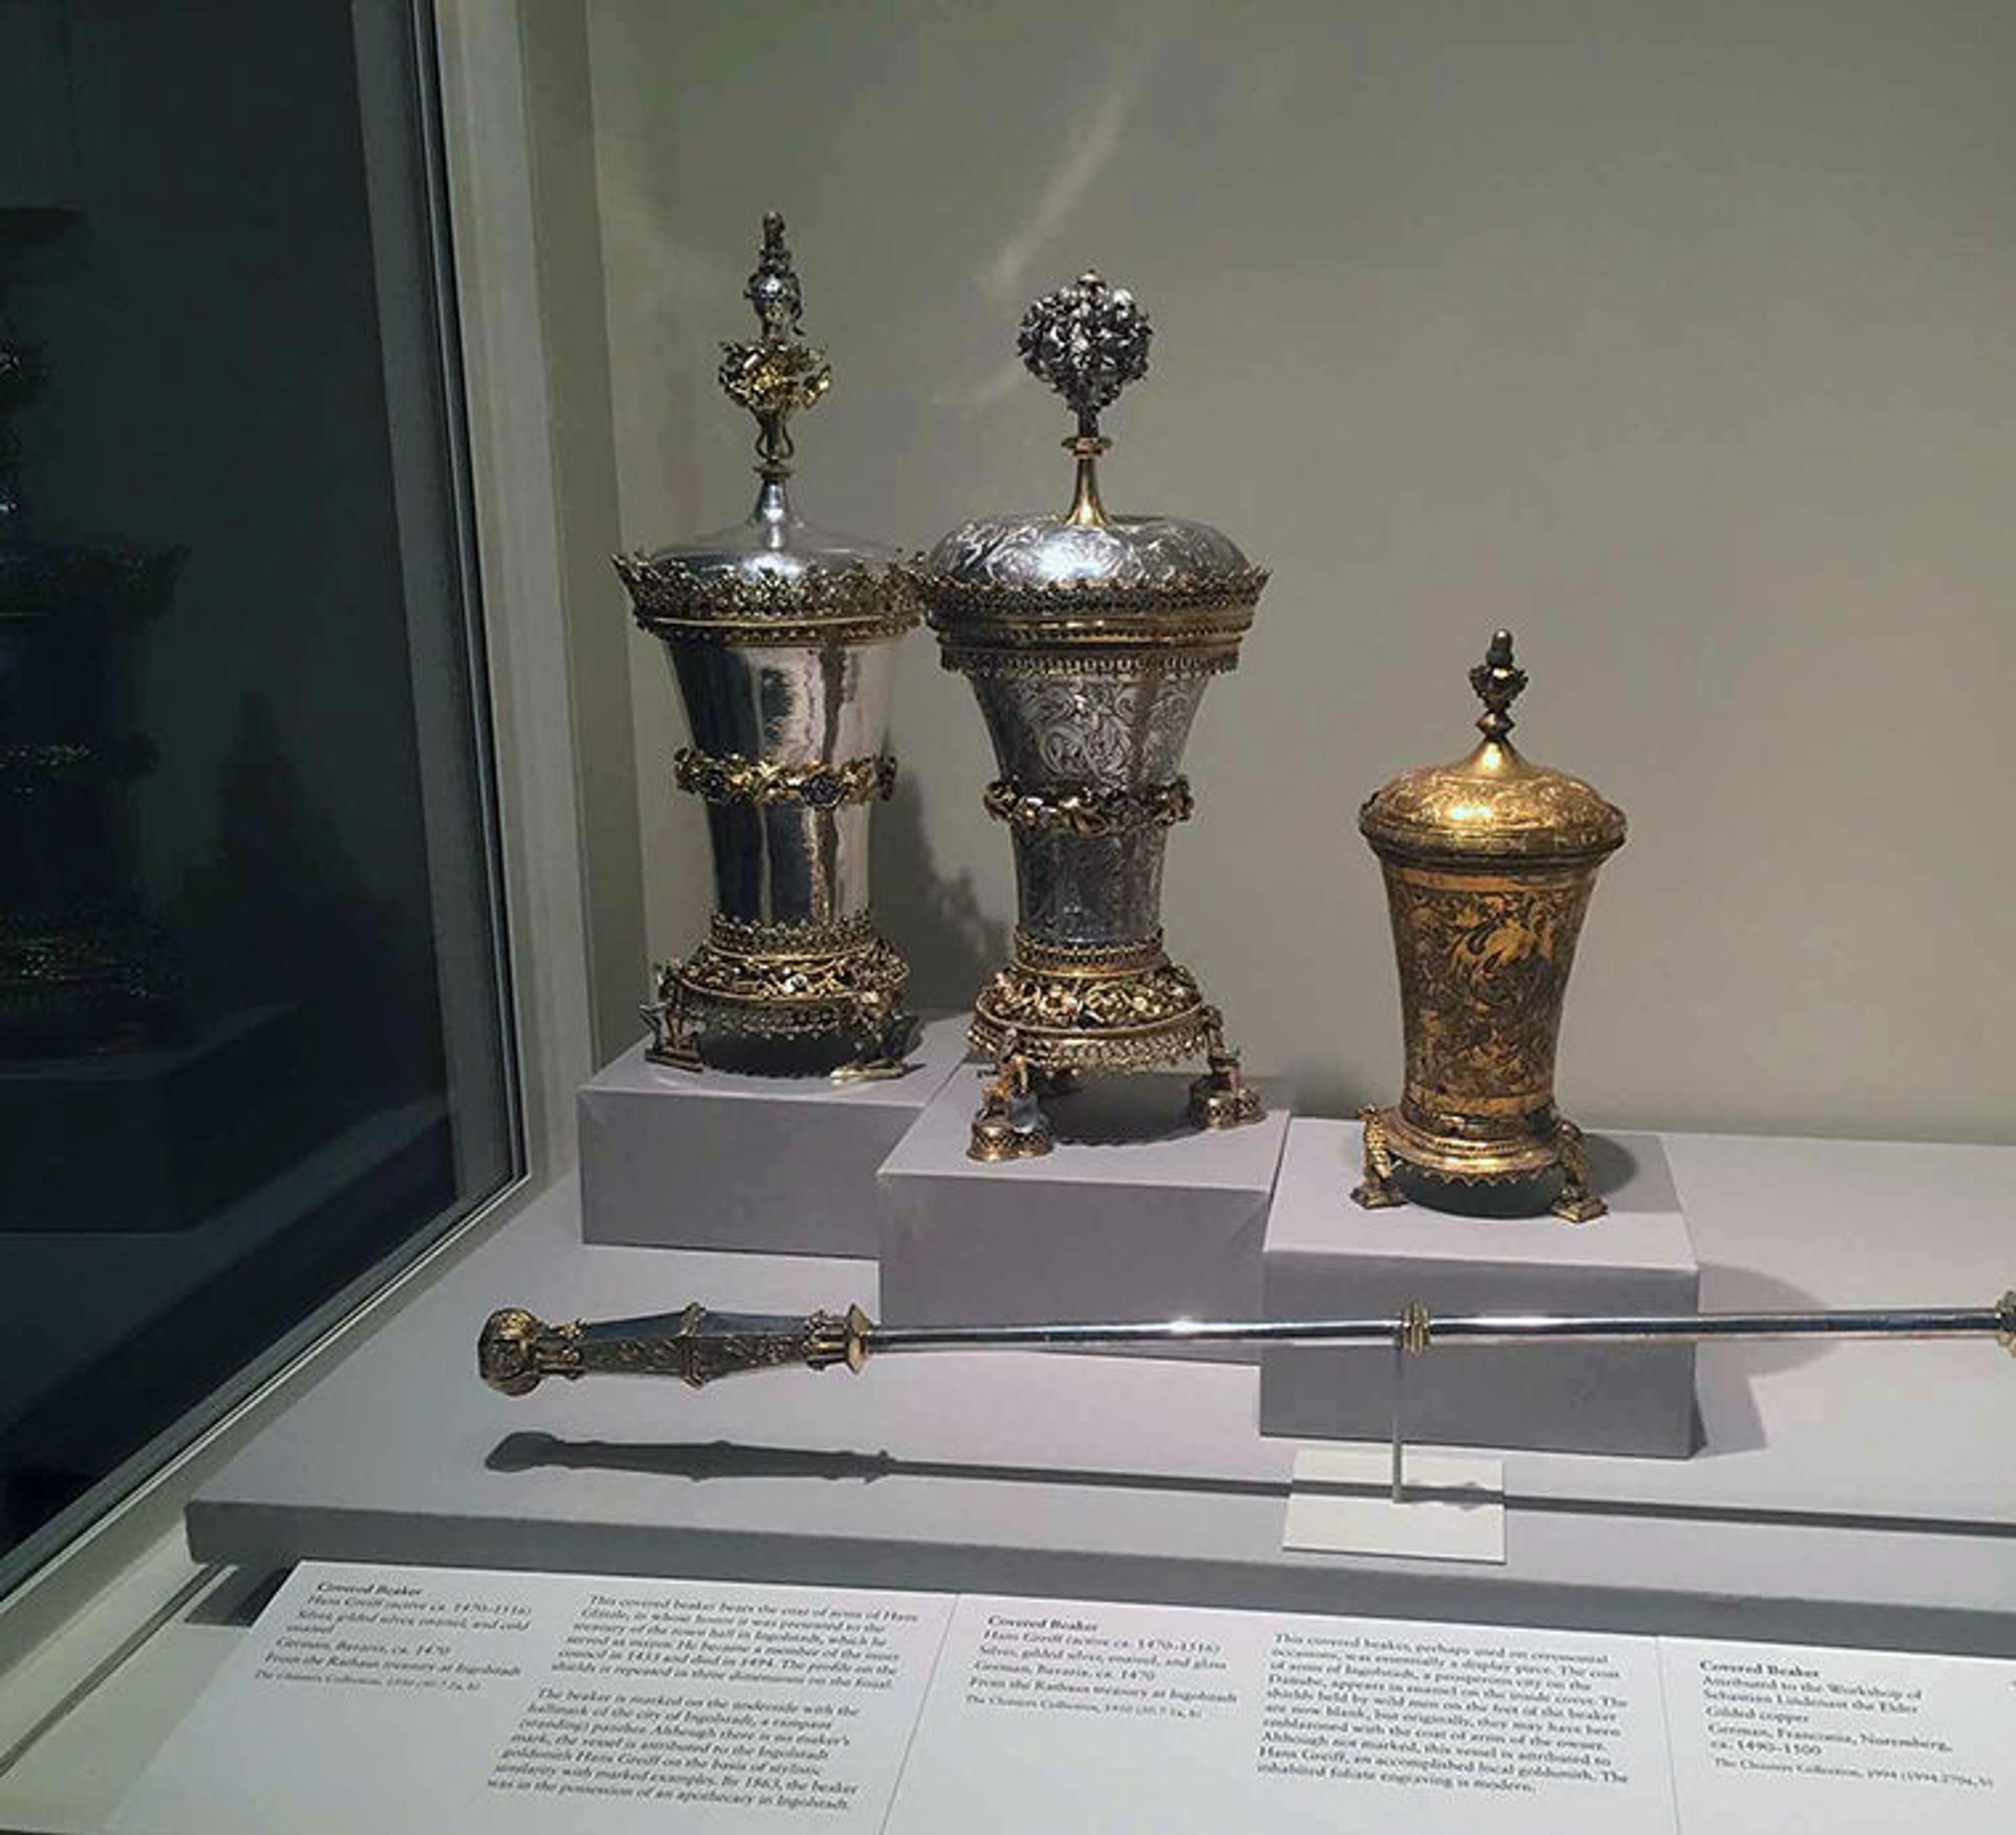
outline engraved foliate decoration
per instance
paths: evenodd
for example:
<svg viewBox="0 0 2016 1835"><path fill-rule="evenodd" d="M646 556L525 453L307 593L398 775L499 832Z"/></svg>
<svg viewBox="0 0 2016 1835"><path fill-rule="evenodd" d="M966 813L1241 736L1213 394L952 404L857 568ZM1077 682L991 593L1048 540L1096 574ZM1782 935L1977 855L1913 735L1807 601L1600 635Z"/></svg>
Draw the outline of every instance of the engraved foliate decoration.
<svg viewBox="0 0 2016 1835"><path fill-rule="evenodd" d="M886 747L895 640L917 623L922 606L909 571L886 546L812 529L790 502L793 418L823 400L833 380L826 353L804 336L805 300L781 216L765 218L761 250L743 293L758 320L755 337L723 344L718 380L726 395L755 419L758 495L751 514L731 528L615 562L640 626L661 640L693 732L673 761L672 780L704 807L715 881L715 913L708 934L685 958L658 966L643 1009L653 1060L679 1067L888 1075L900 1071L916 1028L902 1003L908 971L899 954L875 931L869 911L868 815L894 789L898 765Z"/></svg>
<svg viewBox="0 0 2016 1835"><path fill-rule="evenodd" d="M1476 723L1483 739L1462 761L1408 772L1389 783L1362 808L1359 826L1380 859L1386 884L1402 995L1406 1077L1399 1105L1365 1111L1365 1177L1353 1196L1370 1207L1402 1202L1399 1167L1427 1176L1409 1189L1430 1198L1447 1184L1532 1186L1539 1206L1578 1222L1602 1214L1603 1201L1589 1189L1579 1132L1556 1108L1553 1085L1559 1030L1569 973L1598 867L1625 837L1623 814L1579 779L1528 762L1510 743L1512 704L1527 685L1508 632L1498 631L1470 678L1485 711ZM1559 1189L1550 1201L1535 1181L1557 1173Z"/></svg>
<svg viewBox="0 0 2016 1835"><path fill-rule="evenodd" d="M985 1160L1046 1152L1050 1139L1035 1092L1064 1073L1135 1070L1203 1055L1207 1072L1193 1085L1190 1116L1202 1126L1226 1126L1258 1119L1262 1109L1195 978L1163 951L1160 912L1162 858L1168 833L1197 806L1179 764L1192 718L1210 677L1233 667L1266 577L1219 530L1176 517L1111 514L1102 497L1098 465L1111 447L1099 416L1147 372L1152 329L1130 291L1089 272L1029 307L1016 339L1023 362L1069 406L1075 428L1063 443L1075 464L1072 498L1060 515L978 517L946 534L915 574L945 665L970 677L1000 769L982 801L1008 829L1017 865L1017 920L1011 957L976 995L970 1039L997 1067L975 1124L971 1151Z"/></svg>

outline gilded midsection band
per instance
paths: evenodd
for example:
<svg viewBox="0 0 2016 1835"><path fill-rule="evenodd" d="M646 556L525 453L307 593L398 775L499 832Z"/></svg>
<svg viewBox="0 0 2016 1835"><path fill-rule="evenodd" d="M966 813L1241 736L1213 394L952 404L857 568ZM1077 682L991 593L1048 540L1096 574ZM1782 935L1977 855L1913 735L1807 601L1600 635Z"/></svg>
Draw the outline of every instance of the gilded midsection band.
<svg viewBox="0 0 2016 1835"><path fill-rule="evenodd" d="M983 804L990 815L1018 828L1091 837L1143 827L1167 827L1190 819L1195 806L1187 779L1179 775L1167 783L1115 788L1082 781L1026 783L1009 777L994 780L983 793Z"/></svg>
<svg viewBox="0 0 2016 1835"><path fill-rule="evenodd" d="M679 788L715 804L743 802L764 805L802 804L812 810L828 810L888 798L894 793L898 761L888 754L837 761L794 761L708 754L686 747L675 754L675 775Z"/></svg>

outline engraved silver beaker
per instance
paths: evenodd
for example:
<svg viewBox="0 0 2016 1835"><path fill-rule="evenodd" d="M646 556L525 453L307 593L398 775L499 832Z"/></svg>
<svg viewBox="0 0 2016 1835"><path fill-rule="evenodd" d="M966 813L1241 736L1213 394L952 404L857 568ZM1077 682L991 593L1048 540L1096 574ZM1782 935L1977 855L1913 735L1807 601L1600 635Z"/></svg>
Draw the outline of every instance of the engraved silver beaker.
<svg viewBox="0 0 2016 1835"><path fill-rule="evenodd" d="M1101 501L1096 462L1109 447L1097 418L1146 368L1150 325L1131 295L1090 274L1030 307L1018 340L1025 365L1066 399L1078 426L1064 444L1076 460L1076 490L1064 513L979 519L944 537L920 569L919 581L945 666L968 676L991 735L1000 775L985 792L985 808L1010 829L1019 910L1010 957L976 996L972 1045L997 1066L973 1129L972 1156L995 1160L1048 1152L1052 1138L1038 1101L1046 1088L1084 1072L1133 1071L1202 1054L1208 1068L1191 1088L1190 1117L1201 1126L1226 1127L1257 1119L1262 1111L1194 977L1165 951L1160 915L1161 865L1169 827L1192 815L1192 792L1179 768L1190 728L1210 676L1232 668L1267 576L1209 525L1172 518L1110 515Z"/></svg>

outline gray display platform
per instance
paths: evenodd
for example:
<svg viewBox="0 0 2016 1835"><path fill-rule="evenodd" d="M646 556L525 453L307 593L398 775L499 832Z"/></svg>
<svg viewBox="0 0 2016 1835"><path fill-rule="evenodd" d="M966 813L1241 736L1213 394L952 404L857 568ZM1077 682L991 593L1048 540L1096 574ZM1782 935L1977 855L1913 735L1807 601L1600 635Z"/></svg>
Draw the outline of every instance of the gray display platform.
<svg viewBox="0 0 2016 1835"><path fill-rule="evenodd" d="M1264 1250L1265 1307L1270 1319L1394 1315L1415 1301L1434 1312L1689 1313L1698 1308L1699 1272L1663 1146L1655 1135L1590 1137L1591 1179L1611 1208L1593 1222L1458 1216L1411 1205L1368 1211L1349 1200L1361 1164L1360 1124L1298 1117L1291 1125L1269 1213ZM1685 1457L1696 1445L1694 1346L1564 1344L1499 1349L1454 1346L1406 1359L1401 1369L1403 1431L1410 1437L1452 1445ZM1395 1363L1388 1348L1269 1347L1262 1358L1261 1426L1270 1435L1373 1439L1391 1432Z"/></svg>
<svg viewBox="0 0 2016 1835"><path fill-rule="evenodd" d="M905 1076L836 1083L826 1077L763 1077L672 1069L650 1062L640 1041L581 1088L578 1099L583 1239L602 1243L822 1255L874 1256L881 1219L875 1171L965 1058L967 1021L963 1015L927 1022Z"/></svg>
<svg viewBox="0 0 2016 1835"><path fill-rule="evenodd" d="M888 1323L1258 1317L1262 1299L1261 1252L1267 1207L1288 1124L1285 1092L1270 1085L1268 1113L1259 1122L1225 1131L1200 1131L1183 1121L1189 1078L1170 1074L1104 1078L1043 1103L1057 1140L1052 1153L1036 1159L984 1164L967 1156L981 1074L950 1079L882 1165L881 1301ZM1257 1361L1257 1347L1194 1347L1188 1355Z"/></svg>
<svg viewBox="0 0 2016 1835"><path fill-rule="evenodd" d="M473 1375L473 1339L491 1308L517 1301L553 1319L628 1314L694 1297L750 1309L874 1304L872 1264L582 1247L574 1194L563 1187L533 1204L350 1355L202 1489L189 1510L190 1545L200 1559L272 1567L305 1556L1090 1596L2016 1654L2016 1365L1985 1343L1716 1344L1697 1360L1704 1449L1679 1462L1517 1452L1505 1455L1507 1560L1502 1567L1284 1552L1280 1543L1294 1443L1258 1434L1255 1367L1012 1352L887 1358L864 1371L766 1373L690 1391L643 1379L549 1383L519 1402L484 1390ZM1664 1136L1702 1265L1708 1308L1989 1304L2011 1283L2016 1149Z"/></svg>

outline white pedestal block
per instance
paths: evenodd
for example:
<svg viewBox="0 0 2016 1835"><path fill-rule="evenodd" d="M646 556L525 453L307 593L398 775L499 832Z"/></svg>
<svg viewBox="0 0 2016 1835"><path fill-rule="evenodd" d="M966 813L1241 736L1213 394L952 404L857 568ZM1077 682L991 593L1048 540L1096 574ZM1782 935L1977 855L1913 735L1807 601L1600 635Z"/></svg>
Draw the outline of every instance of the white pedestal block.
<svg viewBox="0 0 2016 1835"><path fill-rule="evenodd" d="M1388 1315L1417 1301L1434 1313L1513 1312L1677 1314L1697 1310L1700 1274L1662 1144L1655 1135L1589 1137L1592 1181L1611 1207L1607 1216L1578 1226L1552 1217L1512 1220L1456 1216L1415 1206L1366 1211L1348 1197L1359 1175L1361 1134L1357 1123L1297 1119L1290 1129L1265 1238L1265 1306L1270 1319ZM1692 1344L1475 1347L1449 1343L1405 1360L1402 1426L1407 1439L1433 1444L1684 1457L1694 1450L1697 1433ZM1269 1347L1262 1358L1261 1423L1263 1434L1300 1437L1384 1440L1392 1429L1394 1358L1388 1347L1340 1348Z"/></svg>
<svg viewBox="0 0 2016 1835"><path fill-rule="evenodd" d="M1269 1112L1258 1123L1217 1132L1197 1130L1183 1120L1188 1075L1157 1074L1096 1078L1077 1092L1043 1099L1057 1145L1042 1158L983 1164L967 1157L970 1124L980 1096L980 1076L959 1074L948 1082L882 1166L881 1317L888 1324L1257 1316L1261 1299L1261 1250L1269 1199L1288 1126L1288 1098L1280 1084L1262 1085ZM1241 1347L1186 1347L1175 1355L1215 1360L1254 1355Z"/></svg>
<svg viewBox="0 0 2016 1835"><path fill-rule="evenodd" d="M580 1088L578 1102L584 1241L597 1243L866 1258L876 1254L880 1222L875 1171L965 1058L966 1018L963 1015L930 1021L902 1078L836 1083L826 1078L776 1078L671 1069L649 1061L639 1042Z"/></svg>

